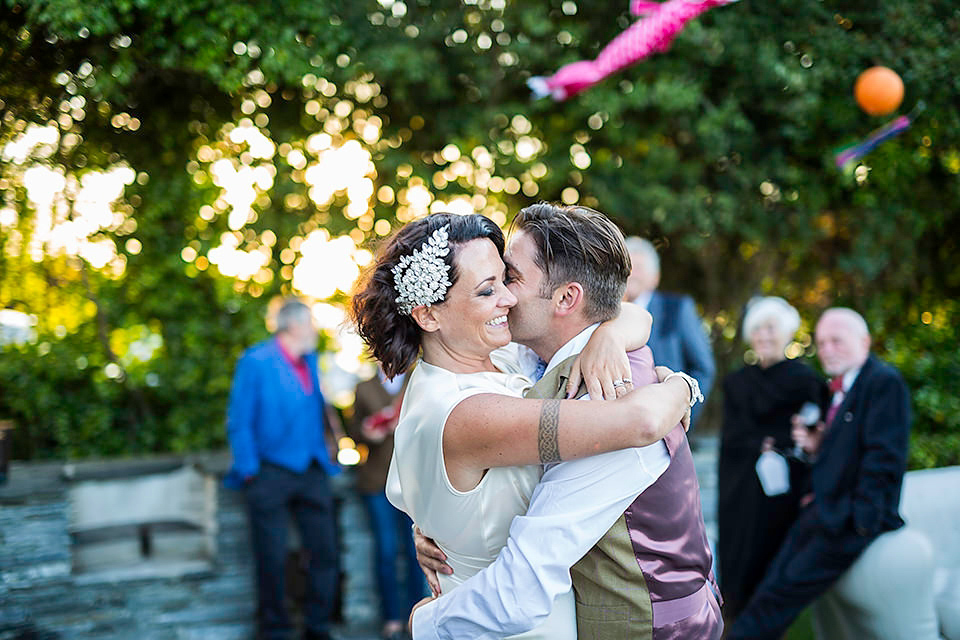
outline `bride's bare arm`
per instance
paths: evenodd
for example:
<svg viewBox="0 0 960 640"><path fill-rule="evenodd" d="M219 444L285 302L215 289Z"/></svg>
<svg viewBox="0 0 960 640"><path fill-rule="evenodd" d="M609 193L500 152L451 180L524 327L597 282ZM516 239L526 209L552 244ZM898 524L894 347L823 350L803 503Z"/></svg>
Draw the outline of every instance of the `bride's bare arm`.
<svg viewBox="0 0 960 640"><path fill-rule="evenodd" d="M646 345L652 329L653 317L646 309L630 302L621 302L621 313L615 318L601 324L600 329L607 328L624 336L625 342L625 351L630 351L638 349Z"/></svg>
<svg viewBox="0 0 960 640"><path fill-rule="evenodd" d="M660 439L680 422L689 403L690 393L687 382L675 377L663 383L648 385L614 401L600 403L575 400L552 400L522 399L504 395L482 394L470 397L457 405L448 418L443 433L443 453L448 476L456 489L465 491L474 488L487 468L556 462L637 446L646 446Z"/></svg>
<svg viewBox="0 0 960 640"><path fill-rule="evenodd" d="M626 353L645 346L649 337L653 320L650 313L635 303L622 302L620 315L600 324L577 359L573 363L567 387L568 392L575 392L579 387L582 379L591 398L596 400L603 399L611 400L633 389L630 379L630 367ZM626 381L622 387L612 383L619 380Z"/></svg>

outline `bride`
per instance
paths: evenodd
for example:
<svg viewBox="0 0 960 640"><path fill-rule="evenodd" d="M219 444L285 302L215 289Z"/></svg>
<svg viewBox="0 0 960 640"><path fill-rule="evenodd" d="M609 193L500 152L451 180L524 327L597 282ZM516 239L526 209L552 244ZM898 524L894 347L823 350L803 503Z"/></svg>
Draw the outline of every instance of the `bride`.
<svg viewBox="0 0 960 640"><path fill-rule="evenodd" d="M552 401L521 397L531 385L531 354L512 342L507 313L518 302L509 289L502 231L490 220L478 214L465 216L440 213L409 223L385 244L353 303L353 316L359 332L389 377L413 368L403 400L387 488L389 501L410 515L418 528L445 552L454 574L438 576L444 594L491 563L505 544L511 519L525 511L544 464L654 443L676 426L683 414L683 403L665 401L659 385L643 387L611 402ZM641 347L649 334L650 318L646 311L634 307L600 326L584 353L583 368L614 379L630 378L625 351ZM575 640L576 630L573 596L570 591L556 600L549 618L541 626L516 638ZM504 606L523 594L505 594Z"/></svg>

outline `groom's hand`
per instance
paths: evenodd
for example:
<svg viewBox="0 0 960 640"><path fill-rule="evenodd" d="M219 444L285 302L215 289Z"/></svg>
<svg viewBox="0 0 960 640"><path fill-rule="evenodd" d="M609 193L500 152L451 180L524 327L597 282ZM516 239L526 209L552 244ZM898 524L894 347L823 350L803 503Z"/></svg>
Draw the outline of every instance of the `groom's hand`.
<svg viewBox="0 0 960 640"><path fill-rule="evenodd" d="M429 587L434 597L440 596L441 591L437 575L438 572L448 575L452 574L453 570L446 562L446 554L435 544L433 540L423 535L419 528L415 526L413 531L418 563L426 578Z"/></svg>
<svg viewBox="0 0 960 640"><path fill-rule="evenodd" d="M668 367L663 365L655 365L655 371L658 378L658 382L662 383L670 374L674 373L674 371Z"/></svg>

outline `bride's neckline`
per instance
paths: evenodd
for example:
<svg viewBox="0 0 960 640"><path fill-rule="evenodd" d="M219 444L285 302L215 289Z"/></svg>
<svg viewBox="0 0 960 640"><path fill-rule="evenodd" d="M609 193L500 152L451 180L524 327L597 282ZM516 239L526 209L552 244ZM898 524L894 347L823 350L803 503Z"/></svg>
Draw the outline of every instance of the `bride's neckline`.
<svg viewBox="0 0 960 640"><path fill-rule="evenodd" d="M495 366L494 362L490 360L491 369L487 369L472 371L457 371L448 367L428 362L428 361L421 358L421 364L446 371L455 375L499 374L506 373Z"/></svg>

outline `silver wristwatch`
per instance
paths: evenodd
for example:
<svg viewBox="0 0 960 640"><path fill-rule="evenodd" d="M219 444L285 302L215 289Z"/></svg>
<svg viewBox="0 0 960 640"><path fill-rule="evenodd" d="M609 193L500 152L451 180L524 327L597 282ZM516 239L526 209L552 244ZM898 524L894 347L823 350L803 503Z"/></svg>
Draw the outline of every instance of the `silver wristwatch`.
<svg viewBox="0 0 960 640"><path fill-rule="evenodd" d="M690 393L690 398L689 405L691 409L697 402L703 402L704 398L701 392L699 384L697 380L691 376L681 371L677 371L669 374L663 381L665 383L673 377L679 377L687 383Z"/></svg>

